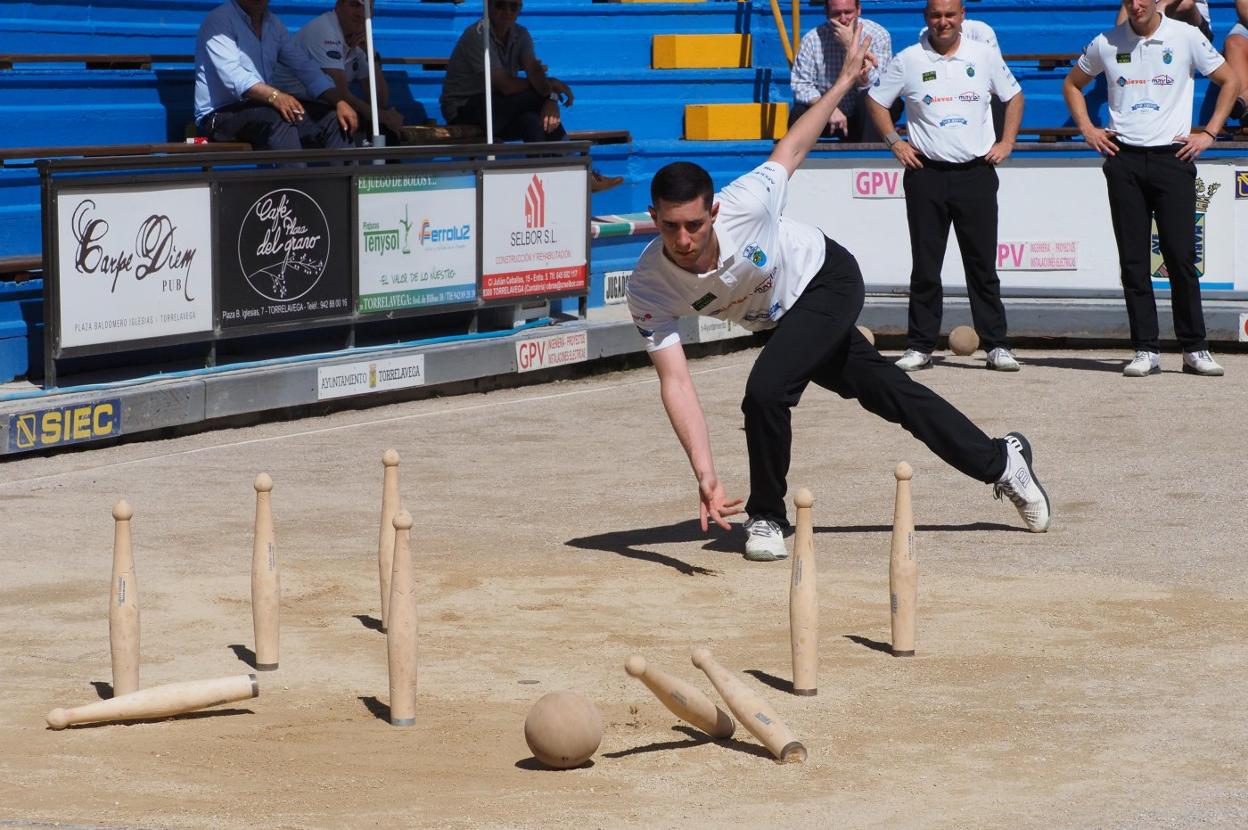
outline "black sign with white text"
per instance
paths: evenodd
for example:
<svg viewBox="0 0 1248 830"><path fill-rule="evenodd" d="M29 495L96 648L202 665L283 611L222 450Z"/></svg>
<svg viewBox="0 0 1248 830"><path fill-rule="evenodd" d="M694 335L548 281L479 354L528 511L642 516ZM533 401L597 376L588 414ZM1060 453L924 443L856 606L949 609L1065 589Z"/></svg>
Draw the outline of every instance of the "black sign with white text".
<svg viewBox="0 0 1248 830"><path fill-rule="evenodd" d="M218 198L218 227L220 320L223 328L277 323L289 320L348 316L351 312L350 248L353 237L349 224L351 191L348 176L321 179L222 183Z"/></svg>

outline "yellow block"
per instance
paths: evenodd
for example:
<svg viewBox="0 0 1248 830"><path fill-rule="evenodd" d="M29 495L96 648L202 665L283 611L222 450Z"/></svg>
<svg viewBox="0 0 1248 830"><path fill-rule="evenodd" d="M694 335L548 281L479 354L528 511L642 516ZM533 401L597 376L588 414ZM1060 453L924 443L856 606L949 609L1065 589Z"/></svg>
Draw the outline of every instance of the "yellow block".
<svg viewBox="0 0 1248 830"><path fill-rule="evenodd" d="M730 140L779 139L787 132L788 103L745 103L741 104L697 104L685 105L685 139L690 140Z"/></svg>
<svg viewBox="0 0 1248 830"><path fill-rule="evenodd" d="M751 36L747 34L676 34L672 35L654 35L652 39L652 69L729 68L749 68L751 64Z"/></svg>

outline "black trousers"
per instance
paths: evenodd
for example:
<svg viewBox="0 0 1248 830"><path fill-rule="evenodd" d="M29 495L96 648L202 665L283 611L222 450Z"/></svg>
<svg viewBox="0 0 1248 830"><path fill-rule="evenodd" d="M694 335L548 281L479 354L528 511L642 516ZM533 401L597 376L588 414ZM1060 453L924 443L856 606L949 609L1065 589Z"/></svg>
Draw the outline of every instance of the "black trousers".
<svg viewBox="0 0 1248 830"><path fill-rule="evenodd" d="M940 335L943 301L941 272L947 246L949 228L952 223L961 251L973 323L985 352L1000 346L1008 348L1006 314L1000 298L1000 283L995 266L998 215L997 200L998 180L995 168L982 159L960 164L950 164L922 158L924 168L904 170L903 179L912 256L907 347L931 354Z"/></svg>
<svg viewBox="0 0 1248 830"><path fill-rule="evenodd" d="M1155 216L1162 257L1170 279L1174 332L1184 352L1208 349L1196 263L1195 230L1195 188L1196 164L1175 157L1176 146L1135 148L1123 145L1118 153L1107 158L1102 168L1107 182L1112 222L1118 249L1121 275L1133 346L1136 350L1159 352L1159 326L1150 265L1151 237L1150 218Z"/></svg>
<svg viewBox="0 0 1248 830"><path fill-rule="evenodd" d="M541 110L547 100L529 88L512 95L493 95L493 120L495 139L500 140L519 140L525 142L559 141L567 137L562 123L549 133L542 129ZM486 125L485 97L483 93L474 96L462 106L449 123L475 125L484 130Z"/></svg>
<svg viewBox="0 0 1248 830"><path fill-rule="evenodd" d="M335 109L321 102L300 99L306 115L303 120L293 124L285 121L277 110L265 103L247 100L221 107L203 118L198 125L198 132L214 141L242 141L250 143L256 150L297 150L303 148L320 148L335 149L353 146L351 137L343 132L338 122Z"/></svg>
<svg viewBox="0 0 1248 830"><path fill-rule="evenodd" d="M1005 443L999 439L991 439L956 408L879 354L855 327L865 296L862 274L854 257L839 244L827 239L824 264L793 307L784 314L750 372L742 405L750 466L750 494L745 509L752 518L766 518L787 526L785 499L792 441L791 411L811 381L847 399L857 400L864 409L906 429L948 464L971 477L986 483L996 482L1006 469Z"/></svg>

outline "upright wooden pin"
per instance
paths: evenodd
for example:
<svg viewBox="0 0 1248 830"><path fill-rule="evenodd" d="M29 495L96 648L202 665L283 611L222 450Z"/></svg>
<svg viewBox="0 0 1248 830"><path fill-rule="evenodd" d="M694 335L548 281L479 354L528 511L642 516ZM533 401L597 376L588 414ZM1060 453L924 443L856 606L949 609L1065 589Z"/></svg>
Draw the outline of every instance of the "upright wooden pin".
<svg viewBox="0 0 1248 830"><path fill-rule="evenodd" d="M263 671L275 670L279 667L280 619L280 587L271 504L272 479L267 473L261 473L255 478L256 508L253 553L251 571L251 587L256 669Z"/></svg>
<svg viewBox="0 0 1248 830"><path fill-rule="evenodd" d="M632 655L627 660L625 666L627 674L642 681L673 714L714 738L725 739L731 736L736 728L733 720L698 689L685 681L649 666L644 658L639 655Z"/></svg>
<svg viewBox="0 0 1248 830"><path fill-rule="evenodd" d="M390 581L393 568L393 556L395 545L395 532L393 521L400 508L398 478L399 454L393 449L387 449L383 454L383 487L378 552L378 562L381 602L381 631L386 633L388 625L388 608L390 597Z"/></svg>
<svg viewBox="0 0 1248 830"><path fill-rule="evenodd" d="M140 630L139 598L133 555L130 523L134 511L125 499L117 502L112 511L115 526L109 612L109 626L113 692L115 696L128 694L139 690Z"/></svg>
<svg viewBox="0 0 1248 830"><path fill-rule="evenodd" d="M796 493L794 500L796 508L796 530L792 560L789 609L793 668L793 694L801 696L813 696L817 694L818 639L819 619L816 585L816 568L813 543L813 526L811 514L814 498L810 491L804 488Z"/></svg>
<svg viewBox="0 0 1248 830"><path fill-rule="evenodd" d="M389 676L390 723L394 726L415 726L417 679L417 612L414 571L410 550L410 529L413 523L411 515L405 510L393 518L395 537L392 577L389 581L391 591L389 603L390 623L387 632L387 649Z"/></svg>
<svg viewBox="0 0 1248 830"><path fill-rule="evenodd" d="M896 489L895 509L890 556L890 601L892 632L892 655L900 657L915 655L917 592L917 553L915 546L910 484L913 474L911 466L905 462L901 462L895 467Z"/></svg>
<svg viewBox="0 0 1248 830"><path fill-rule="evenodd" d="M770 705L735 676L715 661L709 650L700 647L692 652L692 663L705 673L737 719L752 734L782 763L804 762L808 756L805 747L797 741Z"/></svg>

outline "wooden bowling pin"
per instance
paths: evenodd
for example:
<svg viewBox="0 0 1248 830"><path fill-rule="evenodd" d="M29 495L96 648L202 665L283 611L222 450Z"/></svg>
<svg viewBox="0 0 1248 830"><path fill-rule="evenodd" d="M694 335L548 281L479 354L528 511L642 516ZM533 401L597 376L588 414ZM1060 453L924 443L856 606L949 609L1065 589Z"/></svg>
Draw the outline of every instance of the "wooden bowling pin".
<svg viewBox="0 0 1248 830"><path fill-rule="evenodd" d="M896 489L895 509L890 556L890 601L892 632L892 654L899 657L914 656L916 639L917 577L917 553L915 545L910 485L913 473L911 466L904 461L895 467Z"/></svg>
<svg viewBox="0 0 1248 830"><path fill-rule="evenodd" d="M144 689L76 707L53 709L46 717L49 727L59 730L71 724L136 719L160 718L210 707L229 702L254 698L260 693L255 673L222 678L168 684Z"/></svg>
<svg viewBox="0 0 1248 830"><path fill-rule="evenodd" d="M699 647L692 652L692 663L705 673L731 711L747 730L757 738L781 763L804 762L808 756L804 746L796 740L769 704L737 678L715 661L710 651Z"/></svg>
<svg viewBox="0 0 1248 830"><path fill-rule="evenodd" d="M251 573L251 587L256 669L262 671L275 670L279 667L280 617L280 587L271 504L272 479L267 473L261 473L255 478L256 506L254 540Z"/></svg>
<svg viewBox="0 0 1248 830"><path fill-rule="evenodd" d="M809 490L803 488L795 494L796 518L796 530L792 560L789 612L793 669L793 693L800 696L813 696L817 694L818 636L819 618L816 585L816 569L813 542L813 526L811 512L814 499Z"/></svg>
<svg viewBox="0 0 1248 830"><path fill-rule="evenodd" d="M685 681L648 666L646 660L639 655L633 655L626 660L625 669L629 675L640 680L651 690L663 705L678 717L715 739L730 738L736 728L733 720L698 689Z"/></svg>
<svg viewBox="0 0 1248 830"><path fill-rule="evenodd" d="M399 503L398 471L399 457L395 449L387 449L383 454L383 485L378 552L378 562L381 602L381 632L386 632L388 625L388 609L390 597L390 583L393 566L393 556L395 544L395 532L393 521L400 508Z"/></svg>
<svg viewBox="0 0 1248 830"><path fill-rule="evenodd" d="M417 678L417 610L414 573L410 547L410 529L414 521L407 511L401 511L393 520L395 535L392 576L389 581L391 592L389 604L390 622L387 632L387 649L389 676L390 723L394 726L415 726Z"/></svg>
<svg viewBox="0 0 1248 830"><path fill-rule="evenodd" d="M115 526L109 612L109 626L113 695L125 695L139 690L140 634L139 599L133 554L130 522L134 511L126 500L117 501L112 512Z"/></svg>

